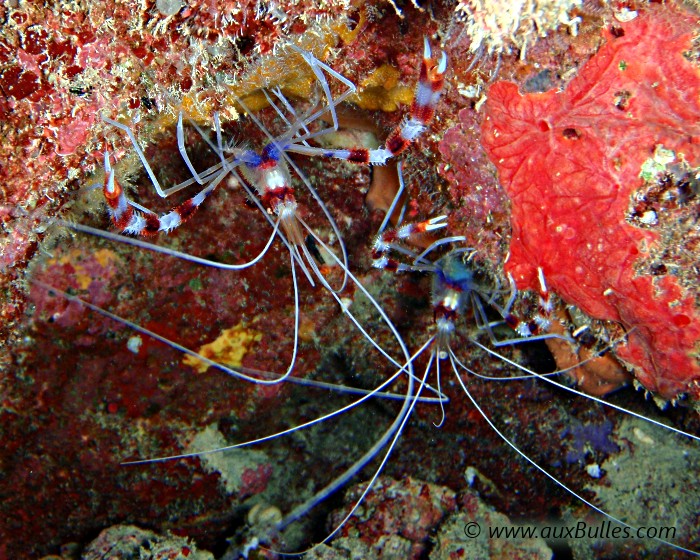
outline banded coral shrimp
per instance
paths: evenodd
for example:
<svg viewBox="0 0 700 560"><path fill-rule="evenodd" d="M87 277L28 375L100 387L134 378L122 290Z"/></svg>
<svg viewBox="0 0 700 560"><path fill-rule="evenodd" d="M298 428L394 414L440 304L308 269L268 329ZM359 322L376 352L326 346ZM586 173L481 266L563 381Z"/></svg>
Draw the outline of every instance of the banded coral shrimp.
<svg viewBox="0 0 700 560"><path fill-rule="evenodd" d="M134 468L115 471L120 459L157 457L172 450L192 432L190 418L201 425L215 421L233 409L239 414L222 429L242 441L247 433L272 433L288 421L284 414L317 416L298 402L279 405L276 397L290 389L288 383L263 386L260 382L227 388L207 374L189 382L179 378L183 347L196 348L218 337L238 345L238 364L219 368L250 376L269 371L303 376L316 369L331 382L361 368L359 364L343 363L343 344L367 345L361 369L392 372L411 358L378 304L333 252L330 216L318 211L302 217L311 230L323 261L331 259L336 277L346 276L353 292L343 297L344 313L338 313L338 282L331 286L308 246L299 246L295 257L285 259L289 246L271 242L283 232L254 211L253 220L240 209L243 196L262 203L256 192L237 190L208 199L207 208L216 204L220 222L208 229L202 212L190 213L198 195L185 202L192 237L183 237L186 228L175 228L166 248L132 238L127 241L107 231L97 234L90 222L72 227L96 235L77 237L57 248L44 271L35 271L39 315L50 316L84 352L68 352L42 366L59 377L72 369L76 375L65 383L90 401L78 425L87 433L90 413L100 417L108 432L93 439L94 453L100 456L99 486L108 487L110 479L123 481L119 485L140 488L152 472ZM192 174L187 157L208 190L229 177L237 152L227 161L221 137L231 131L214 125L218 137L204 148L205 156L187 145L191 132L182 116L180 127L140 154L133 143L140 165L149 162L148 180L158 179L158 156L174 153L182 175ZM268 134L272 121L287 131L291 123L304 122L292 135L303 150L314 156L313 147L303 145L321 113L310 107L288 109L281 95L270 90L268 97L277 103L265 117L247 124L260 136ZM138 207L119 200L119 185L126 175L113 155L106 155L104 185L116 208L113 218L124 229L154 228L124 205L128 204L143 214L157 194L140 192ZM236 499L263 493L272 472L287 460L281 455L247 454L234 492ZM188 462L179 467L165 466L155 492L157 505L142 495L134 498L144 511L160 511L145 518L173 519L174 501L186 502L185 496L169 497L167 488L187 477L194 467ZM287 486L285 479L265 498L284 508L303 499L310 491L301 479ZM354 424L367 426L341 455L360 457L362 445L390 427L370 419ZM218 496L204 520L220 524L240 514L240 506L227 503L234 498ZM361 208L362 196L346 185L342 204L334 204L333 211L349 215ZM297 291L290 270L299 264L308 280L324 286L331 297L321 298L302 282ZM245 265L234 275L184 256L194 254L213 264L212 254L226 255L221 260ZM318 473L326 468L344 471L344 462L329 453L308 468ZM312 188L305 172L285 155L280 159L297 173L294 180ZM176 515L196 525L199 512L194 502ZM197 485L198 474L189 486L193 502L214 491ZM352 151L370 159L387 157L388 150ZM63 292L63 304L37 282L49 281L58 293ZM204 232L226 228L226 239L208 238ZM157 219L168 230L176 217L170 212ZM152 268L159 271L158 290L142 280L153 278ZM355 331L347 318L361 312L357 325L371 325ZM301 206L321 200L298 192ZM424 94L428 104L438 102L432 86ZM314 444L297 439L295 455ZM110 321L83 312L91 305ZM325 150L320 154L343 159L341 151ZM294 355L296 332L303 343L295 360ZM264 407L279 413L262 421ZM161 332L160 344L144 334ZM410 135L421 128L408 118ZM399 136L395 154L405 147L405 139ZM318 102L332 105L340 102L336 96ZM410 382L399 389L404 403ZM121 128L106 121L128 137L131 127ZM444 57L434 68L447 69ZM314 316L305 318L305 310L314 307ZM117 316L130 318L112 325ZM225 247L232 240L243 247ZM364 337L371 326L372 342ZM271 135L273 149L280 137Z"/></svg>
<svg viewBox="0 0 700 560"><path fill-rule="evenodd" d="M217 145L212 144L194 122L195 127L218 155L220 162L200 174L195 170L184 143L183 112L179 113L177 128L178 151L193 177L168 189L162 188L129 126L105 117L104 121L126 133L155 190L160 197L165 198L195 183L205 186L198 193L161 217L127 197L112 168L109 153L105 152L105 177L103 190L113 224L124 233L145 237L160 232L171 232L183 224L231 172L273 227L273 231L259 255L244 264L225 265L201 258L193 258L185 253L75 224L63 223L69 228L149 249L209 266L232 270L243 270L255 264L266 254L279 228L286 234L280 237L290 251L292 271L297 264L313 287L315 278L328 289L343 307L337 295L345 287L349 273L345 246L335 221L309 181L287 154L295 153L341 159L357 163L384 163L404 150L428 127L441 92L447 64L444 52L440 61L433 59L429 42L425 37L421 72L410 116L389 135L383 148L330 149L310 146L308 140L338 129L336 106L356 90L353 84L309 53L290 45L308 64L318 81L328 104L317 111L313 103L306 115L298 116L279 88L273 91L280 104L276 104L268 93L264 92L266 99L288 128L281 136L273 137L264 125L248 108L242 99L237 100L269 141L260 152L232 147L233 156L225 157L218 114L214 115ZM304 221L297 209L289 168L295 171L328 221L341 253L341 258L331 255L331 264L340 266L343 271L343 280L339 289L333 289L324 279L307 244L317 242L329 249ZM339 80L347 89L333 99L323 71ZM331 116L333 127L309 132L309 126L327 113ZM295 295L297 291L296 277L293 273ZM285 116L285 110L290 113L290 119ZM276 221L267 214L278 216Z"/></svg>
<svg viewBox="0 0 700 560"><path fill-rule="evenodd" d="M520 296L512 284L505 289L488 288L488 275L478 266L475 249L460 247L465 238L456 236L412 246L426 226L441 222L443 216L419 223L409 224L381 232L374 246L375 266L395 272L417 272L429 274L432 285L433 334L408 343L419 350L412 355L417 378L433 377L433 383L451 399L449 411L431 415L432 423L444 430L455 431L455 421L449 415L463 415L456 425L456 431L480 432L470 447L479 449L478 455L460 457L490 478L472 472L471 479L488 495L507 487L513 499L496 496L495 502L505 507L529 525L537 526L589 524L592 535L604 523L590 514L593 510L620 524L618 533L653 530L635 542L608 542L571 535L568 545L551 541L564 554L627 557L689 557L698 554L696 519L698 496L692 484L699 460L697 422L692 411L667 411L660 416L654 406L643 408L629 393L600 398L587 395L565 380L566 368L543 374L530 368L519 349L550 337L573 344L572 334L536 334L513 314ZM544 276L540 273L539 315L534 322L545 328L553 305ZM449 458L439 448L449 446L450 436L432 435L432 463ZM350 522L353 527L344 536L372 529L365 519ZM497 454L518 455L503 468L503 459L491 456L490 446L501 447ZM410 440L409 449L419 445L408 426L402 436ZM594 357L609 350L615 339L592 352ZM484 436L478 425L492 432L501 445ZM511 509L520 493L529 504ZM395 461L419 462L414 452L408 460L396 456ZM672 536L658 529L666 526L678 531ZM468 314L473 316L474 328L468 328ZM374 499L374 513L381 510ZM505 334L513 326L517 334ZM341 520L347 509L334 517ZM455 386L462 395L452 393ZM464 413L469 407L475 415ZM451 551L458 555L457 544Z"/></svg>

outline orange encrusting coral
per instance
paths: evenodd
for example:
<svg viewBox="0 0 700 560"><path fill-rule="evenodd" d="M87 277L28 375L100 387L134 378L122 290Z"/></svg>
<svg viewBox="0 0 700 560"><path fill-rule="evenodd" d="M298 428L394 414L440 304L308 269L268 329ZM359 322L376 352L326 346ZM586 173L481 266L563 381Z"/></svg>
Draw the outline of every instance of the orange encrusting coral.
<svg viewBox="0 0 700 560"><path fill-rule="evenodd" d="M632 196L643 185L642 166L662 147L675 153L676 161L696 168L700 163L700 70L688 55L699 19L671 5L650 6L633 21L618 25L606 34L606 43L565 90L521 95L516 84L500 81L489 89L481 140L512 201L510 260L506 266L520 289L537 289L537 268L541 266L551 289L595 318L621 322L629 331L628 343L616 349L618 356L634 367L636 377L649 390L671 399L684 392L695 393L700 374L697 356L700 339L700 320L687 271L676 271L677 276L646 274L639 265L647 260L660 235L652 228L636 228L625 221Z"/></svg>
<svg viewBox="0 0 700 560"><path fill-rule="evenodd" d="M267 107L269 103L262 90L279 87L286 96L307 99L313 96L317 83L317 78L301 54L282 42L278 48L263 56L236 80L236 84L227 86L227 94L217 102L215 98L222 97L213 90L184 93L181 102L181 107L187 114L188 118L200 123L210 123L215 105L223 108L222 121L236 120L241 109L238 100L242 98L249 109L256 111ZM359 20L351 31L349 20L343 15L333 18L320 19L311 32L298 36L296 46L322 60L326 60L330 51L339 44L353 41L366 24L365 11L359 11ZM175 125L178 111L162 112L157 123L157 128L164 130Z"/></svg>

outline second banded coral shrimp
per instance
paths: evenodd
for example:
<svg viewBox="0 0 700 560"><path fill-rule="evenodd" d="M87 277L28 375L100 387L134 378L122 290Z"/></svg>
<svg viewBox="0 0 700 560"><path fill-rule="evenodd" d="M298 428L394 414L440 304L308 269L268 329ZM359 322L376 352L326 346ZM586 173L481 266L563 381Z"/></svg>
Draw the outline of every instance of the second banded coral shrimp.
<svg viewBox="0 0 700 560"><path fill-rule="evenodd" d="M453 438L458 433L463 445L475 452L461 455L466 467L474 467L470 479L487 494L497 494L494 501L525 524L543 529L547 525L588 527L577 537L573 533L552 540L559 553L587 555L612 554L621 558L649 555L666 558L698 556L696 514L700 496L692 482L700 462L697 417L692 410L667 410L660 413L653 402L641 403L632 389L603 398L587 395L567 378L567 374L610 350L618 341L605 342L572 367L532 365L547 347L531 347L550 339L575 347L581 345L572 332L548 329L554 319L555 298L549 293L544 275L540 272L540 291L532 321L518 320L515 311L524 301L511 280L503 287L489 279L491 275L478 261L478 251L464 246L464 237L456 236L426 241L424 232L438 228L446 219L442 216L422 222L405 224L381 231L373 247L375 266L396 273L423 273L432 283L431 312L424 321L432 334L406 340L410 348L417 348L412 358L416 378L429 380L451 401L438 415L432 406L420 438L433 437L432 450L439 457L442 446L454 452ZM618 539L601 534L605 522L617 528ZM409 446L417 444L408 424L402 436L410 440ZM432 423L447 434L429 435ZM416 405L416 414L421 415L421 405Z"/></svg>
<svg viewBox="0 0 700 560"><path fill-rule="evenodd" d="M51 258L33 273L37 312L65 333L56 342L61 358L41 365L48 372L72 371L71 381L84 395L84 422L95 418L108 429L91 444L100 454L99 486L120 479L120 487L150 488L132 499L143 505L134 523L176 518L190 528L220 519L231 526L256 500L269 502L290 513L284 523L303 516L362 468L395 434L411 405L414 385L409 352L382 307L350 270L335 215L358 216L364 194L348 189L326 204L327 193L316 193L306 167L288 157L295 152L329 163L331 157L360 162L381 162L400 153L429 123L446 68L445 56L435 61L426 40L421 83L410 116L381 149L320 149L311 142L336 127L335 109L353 86L309 53L296 51L313 73L321 93L299 105L275 87L263 92L271 106L260 113L249 109L249 119L223 125L214 115L213 138L181 112L176 129L164 132L143 149L133 125L105 117L110 135L128 138L133 152L129 169L117 149L105 149L102 191L111 210L110 221L122 232L138 236L153 234L151 241L110 232L86 208L79 223L65 224L79 235L52 248ZM192 455L223 440L245 441L260 435L275 434L325 414L336 419L336 424L313 422L317 429L293 431L290 453L279 446L280 437L261 449L243 449L224 458L226 489L223 494L197 482L203 477L198 461L153 461L165 455ZM200 191L160 216L150 209L186 187ZM224 141L239 124L246 137L262 139L262 150L236 145L227 150ZM312 474L313 484L289 474L289 465ZM167 488L184 483L188 494L173 498ZM347 442L337 452L327 450L329 439ZM125 459L159 464L118 467ZM384 380L363 379L365 371L378 372ZM333 76L347 86L339 94ZM226 378L220 372L246 380L245 384ZM343 407L353 410L352 417L337 413ZM245 208L245 198L257 205L258 209ZM313 400L309 395L313 390L324 396ZM334 125L320 123L324 116ZM170 182L161 179L165 169Z"/></svg>

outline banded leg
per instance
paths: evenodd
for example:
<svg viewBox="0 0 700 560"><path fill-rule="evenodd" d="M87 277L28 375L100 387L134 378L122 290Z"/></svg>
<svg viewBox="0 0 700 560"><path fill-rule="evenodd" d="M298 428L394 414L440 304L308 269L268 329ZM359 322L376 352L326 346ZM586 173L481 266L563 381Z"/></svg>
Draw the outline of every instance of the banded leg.
<svg viewBox="0 0 700 560"><path fill-rule="evenodd" d="M510 312L512 306L517 292L514 284L514 280L509 275L509 281L511 285L511 295L504 310L503 316L505 321L515 332L524 337L531 337L548 331L551 325L551 316L553 309L553 303L552 303L542 268L538 267L539 292L538 303L538 312L529 322L525 322Z"/></svg>
<svg viewBox="0 0 700 560"><path fill-rule="evenodd" d="M472 306L474 310L474 316L479 330L486 331L494 347L500 347L539 340L559 339L569 342L575 342L569 335L549 331L552 324L551 316L553 307L542 269L538 268L538 274L540 286L538 305L538 312L528 321L523 320L511 311L518 292L513 279L509 274L510 295L504 306L500 306L485 294L478 292L472 293ZM497 339L493 328L504 323L516 333L518 337L501 340ZM489 321L484 306L488 298L488 305L497 311L503 320Z"/></svg>
<svg viewBox="0 0 700 560"><path fill-rule="evenodd" d="M447 216L443 215L422 222L405 224L393 229L386 230L379 234L375 240L372 249L373 267L384 269L395 272L427 270L425 266L418 263L419 259L417 254L401 244L413 235L433 231L447 226ZM406 264L388 255L392 251L404 254L412 260L412 264Z"/></svg>
<svg viewBox="0 0 700 560"><path fill-rule="evenodd" d="M424 40L424 53L421 66L420 77L410 112L410 117L403 122L391 132L383 147L376 149L359 148L331 150L294 144L285 147L286 151L310 155L316 155L347 160L357 163L372 164L384 164L391 158L400 154L425 131L431 122L444 85L444 77L447 67L447 57L443 51L439 59L433 58L430 45L426 36Z"/></svg>
<svg viewBox="0 0 700 560"><path fill-rule="evenodd" d="M169 212L159 215L128 199L122 187L115 177L115 172L111 165L108 152L105 152L104 161L106 176L103 191L107 203L110 216L114 225L121 231L127 234L142 236L154 235L160 231L169 232L178 227L192 216L197 209L219 184L227 174L228 170L222 171L199 192L193 197L186 200Z"/></svg>

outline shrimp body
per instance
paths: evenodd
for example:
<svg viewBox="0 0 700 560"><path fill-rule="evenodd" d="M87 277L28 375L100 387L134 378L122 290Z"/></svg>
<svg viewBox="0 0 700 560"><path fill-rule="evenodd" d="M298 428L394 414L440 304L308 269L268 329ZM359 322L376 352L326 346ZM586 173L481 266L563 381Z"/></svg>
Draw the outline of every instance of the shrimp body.
<svg viewBox="0 0 700 560"><path fill-rule="evenodd" d="M465 308L468 304L469 293L475 289L473 273L465 266L460 257L449 254L435 262L432 278L432 295L431 299L436 329L436 337L435 344L437 348L437 358L446 359L448 355L445 349L449 347L456 328L455 323L458 318L463 315Z"/></svg>

